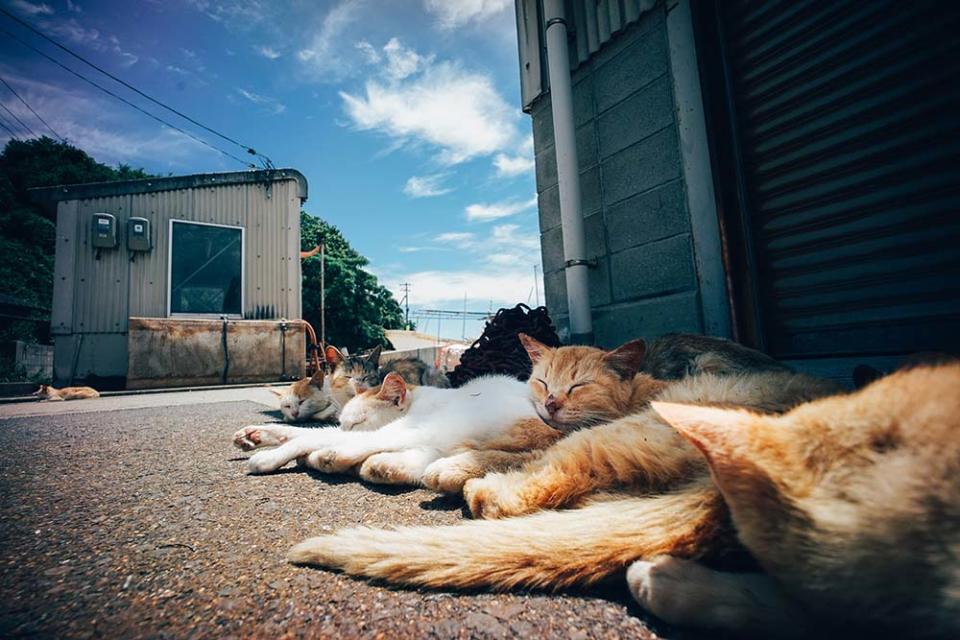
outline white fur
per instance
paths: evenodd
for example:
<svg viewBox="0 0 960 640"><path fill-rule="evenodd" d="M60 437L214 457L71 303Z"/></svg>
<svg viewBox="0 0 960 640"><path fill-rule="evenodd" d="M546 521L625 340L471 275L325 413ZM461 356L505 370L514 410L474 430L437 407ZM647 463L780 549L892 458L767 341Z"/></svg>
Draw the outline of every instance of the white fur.
<svg viewBox="0 0 960 640"><path fill-rule="evenodd" d="M248 464L251 473L264 473L278 469L292 460L306 456L306 465L327 472L342 472L351 470L376 454L396 452L403 455L379 456L360 469L361 476L372 482L414 484L420 481L427 466L470 442L481 442L497 437L520 420L537 417L526 384L508 376L489 376L476 379L457 389L410 387L402 403L392 411L372 401L369 396L359 396L347 403L341 415L349 429L322 429L292 439L273 450L260 452L251 457ZM389 418L391 414L400 416L375 431L362 431Z"/></svg>

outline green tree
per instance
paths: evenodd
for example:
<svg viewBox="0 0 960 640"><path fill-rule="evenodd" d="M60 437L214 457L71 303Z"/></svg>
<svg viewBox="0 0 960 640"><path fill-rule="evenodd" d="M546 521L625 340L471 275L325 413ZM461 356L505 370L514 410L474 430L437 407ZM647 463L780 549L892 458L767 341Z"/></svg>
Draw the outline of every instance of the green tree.
<svg viewBox="0 0 960 640"><path fill-rule="evenodd" d="M353 352L380 345L389 346L384 329L404 329L403 311L388 289L379 284L377 278L363 269L370 262L354 249L336 227L305 212L301 212L301 247L308 250L321 243L325 243L326 265L325 275L326 295L326 333L328 343L347 347ZM302 287L303 316L320 333L320 299L321 295L320 276L320 255L306 259L302 265L303 282Z"/></svg>
<svg viewBox="0 0 960 640"><path fill-rule="evenodd" d="M28 304L48 308L51 304L53 284L55 237L55 218L30 201L26 190L33 187L90 182L111 181L151 177L143 171L123 165L113 168L96 161L85 152L69 144L45 137L23 141L10 140L0 154L0 293L12 296ZM38 340L45 335L48 327L28 322L12 322L0 318L0 341L12 339Z"/></svg>

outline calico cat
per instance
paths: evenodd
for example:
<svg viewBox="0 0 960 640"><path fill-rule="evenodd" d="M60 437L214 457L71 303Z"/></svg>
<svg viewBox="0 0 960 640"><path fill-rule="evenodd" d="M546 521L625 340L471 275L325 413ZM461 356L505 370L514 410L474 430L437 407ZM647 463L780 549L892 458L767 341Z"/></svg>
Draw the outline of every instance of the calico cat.
<svg viewBox="0 0 960 640"><path fill-rule="evenodd" d="M342 388L349 385L355 394L379 385L381 380L379 372L379 361L382 347L378 346L366 355L351 355L346 353L346 349L340 350L329 345L326 350L327 362L333 366L333 377L332 384L334 388Z"/></svg>
<svg viewBox="0 0 960 640"><path fill-rule="evenodd" d="M661 558L635 564L628 573L629 586L639 602L659 617L677 623L768 635L804 629L807 619L847 636L960 637L960 363L916 367L889 375L850 395L831 397L804 405L781 417L763 416L744 411L655 402L652 407L702 452L729 508L740 539L769 576L720 574L677 558Z"/></svg>
<svg viewBox="0 0 960 640"><path fill-rule="evenodd" d="M87 399L97 398L100 397L99 392L89 386L71 387L57 389L50 385L41 384L38 390L31 394L43 400L52 401L61 401Z"/></svg>
<svg viewBox="0 0 960 640"><path fill-rule="evenodd" d="M429 365L419 358L410 357L391 360L381 366L379 372L381 383L390 372L398 373L408 384L446 388L451 386L448 377L437 369Z"/></svg>
<svg viewBox="0 0 960 640"><path fill-rule="evenodd" d="M650 376L631 374L624 361L614 358L612 371L631 384L613 386L574 366L561 376L548 374L551 363L564 353L528 339L523 340L534 365L530 382L538 414L551 426L566 431L630 412L626 417L569 434L518 470L467 480L462 491L473 516L487 519L529 514L496 522L478 521L442 528L419 527L394 530L350 529L306 541L290 550L290 561L341 568L347 572L400 583L440 587L555 587L593 583L623 569L635 560L666 554L692 558L721 557L741 551L721 497L699 452L645 404L651 397L630 398L633 381ZM702 372L668 383L656 380L655 400L745 406L761 412L782 412L808 400L839 391L833 383L784 370L753 371L733 358L729 375ZM604 394L603 410L577 411L581 397Z"/></svg>
<svg viewBox="0 0 960 640"><path fill-rule="evenodd" d="M340 417L341 429L312 430L286 442L274 450L259 452L248 460L248 469L253 473L271 472L295 459L304 457L307 466L327 472L343 473L358 467L360 477L371 482L391 484L419 484L432 463L465 447L483 449L512 444L516 448L527 449L546 446L561 436L538 419L529 401L525 384L507 376L491 376L479 378L458 389L441 389L430 387L408 387L399 373L389 373L381 386L362 393L345 405ZM262 425L259 430L268 434L266 440L278 440L270 425Z"/></svg>

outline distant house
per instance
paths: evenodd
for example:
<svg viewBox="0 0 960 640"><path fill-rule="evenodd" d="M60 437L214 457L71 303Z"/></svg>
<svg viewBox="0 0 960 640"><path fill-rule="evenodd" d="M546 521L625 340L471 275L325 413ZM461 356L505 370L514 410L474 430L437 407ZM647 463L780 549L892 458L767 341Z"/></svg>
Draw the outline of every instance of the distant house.
<svg viewBox="0 0 960 640"><path fill-rule="evenodd" d="M56 210L57 226L54 292L50 327L54 342L54 378L59 384L85 381L103 388L134 388L266 381L303 376L305 366L303 326L301 319L300 208L307 195L307 181L297 170L282 169L155 178L118 182L59 186L31 190L34 200Z"/></svg>
<svg viewBox="0 0 960 640"><path fill-rule="evenodd" d="M563 335L609 347L630 338L674 331L693 331L735 338L808 370L846 378L855 362L890 368L908 353L930 350L960 352L960 49L960 2L772 2L763 0L569 0L562 3L565 16L545 27L548 0L516 0L523 109L532 115L546 302ZM554 122L547 31L565 26L572 84L572 132L579 165L569 173L579 182L590 299L567 295L567 272L581 267L565 253L556 146L566 122ZM570 336L571 305L587 304L592 335Z"/></svg>

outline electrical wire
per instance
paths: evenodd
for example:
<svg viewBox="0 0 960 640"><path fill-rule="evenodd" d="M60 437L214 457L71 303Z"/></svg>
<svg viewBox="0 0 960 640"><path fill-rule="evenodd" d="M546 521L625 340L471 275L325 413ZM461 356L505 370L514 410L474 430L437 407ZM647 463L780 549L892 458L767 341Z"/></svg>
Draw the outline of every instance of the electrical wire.
<svg viewBox="0 0 960 640"><path fill-rule="evenodd" d="M249 154L261 158L269 169L274 165L268 157L258 152L253 148L238 141L218 131L207 126L176 109L149 95L129 83L109 72L46 35L28 23L0 6L0 12L78 60L91 67L146 99L203 129L241 148Z"/></svg>
<svg viewBox="0 0 960 640"><path fill-rule="evenodd" d="M36 135L32 130L32 129L16 116L17 115L4 104L0 101L0 108L2 108L25 130L32 136Z"/></svg>
<svg viewBox="0 0 960 640"><path fill-rule="evenodd" d="M25 99L21 97L5 79L0 75L0 82L32 112L35 117L47 127L55 137L59 139L63 142L67 141L55 131L50 124L45 121L26 101Z"/></svg>
<svg viewBox="0 0 960 640"><path fill-rule="evenodd" d="M14 132L10 127L5 124L6 121L0 115L0 128L4 129L9 133L13 140L19 140L18 136Z"/></svg>
<svg viewBox="0 0 960 640"><path fill-rule="evenodd" d="M187 136L197 142L224 155L233 159L249 168L257 168L253 164L217 147L202 139L174 125L151 113L94 81L86 77L21 39L12 33L4 29L0 29L0 32L6 35L80 79L156 121Z"/></svg>

